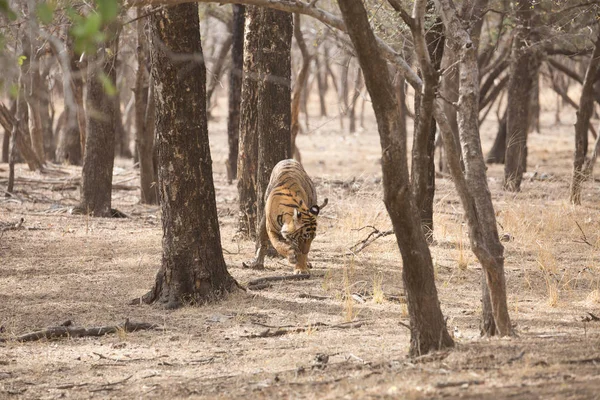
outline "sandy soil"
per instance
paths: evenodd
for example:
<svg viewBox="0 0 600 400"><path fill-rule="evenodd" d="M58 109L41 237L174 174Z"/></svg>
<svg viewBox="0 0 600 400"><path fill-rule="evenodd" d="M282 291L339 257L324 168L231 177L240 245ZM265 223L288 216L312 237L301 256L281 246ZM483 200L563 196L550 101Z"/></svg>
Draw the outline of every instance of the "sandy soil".
<svg viewBox="0 0 600 400"><path fill-rule="evenodd" d="M435 207L435 244L431 247L441 305L457 344L455 350L411 359L406 357L408 347L407 310L402 296L401 261L393 236L382 237L356 255L348 250L370 233L369 224L383 231L391 226L381 199L380 149L374 119L367 115L365 129L355 134L341 132L337 118L313 118L308 132L298 138L307 172L314 177L320 197L329 197L330 205L323 211L312 253L315 274L310 280L278 283L264 290L235 293L220 303L167 311L152 307L128 305L130 300L145 293L152 285L161 257L161 231L159 207L139 205L138 174L129 161L118 160L114 179L124 190L114 190L112 204L131 217L126 219L94 219L67 213L68 207L77 204L79 168L55 165L47 174L30 173L24 165L18 165L17 198L0 200L0 226L7 227L25 218L21 229L0 232L0 322L6 338L71 320L78 326L114 325L129 319L159 324L163 329L99 337L27 343L0 342L0 398L30 399L71 398L344 398L600 398L600 322L582 322L588 311L600 316L600 187L597 182L585 184L584 206L573 208L567 200L572 154L574 113L567 109L560 125L555 125L553 111L544 111L541 134L531 134L529 168L521 194L505 193L501 189L502 166L489 167L489 182L494 197L501 234L506 236L506 267L510 312L519 336L515 339L479 339L481 269L470 249L461 207L451 181L442 175L438 177ZM237 193L235 184L228 184L225 177L226 139L222 114L210 126L219 214L225 258L233 276L242 284L258 277L291 273L284 260L270 259L265 272L242 270L241 262L252 256L253 243L236 238ZM486 122L482 128L485 149L489 148L496 128L494 122ZM279 327L288 327L285 335L261 338ZM8 166L0 163L0 185L5 185Z"/></svg>

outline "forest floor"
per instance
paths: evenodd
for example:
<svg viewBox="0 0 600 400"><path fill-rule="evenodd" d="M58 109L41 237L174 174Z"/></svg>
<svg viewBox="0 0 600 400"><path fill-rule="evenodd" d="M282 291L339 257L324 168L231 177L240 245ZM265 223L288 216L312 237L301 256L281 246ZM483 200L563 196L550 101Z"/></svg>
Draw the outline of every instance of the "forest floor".
<svg viewBox="0 0 600 400"><path fill-rule="evenodd" d="M0 398L30 399L71 398L335 398L508 398L531 399L600 398L600 321L585 321L600 312L600 186L597 182L585 184L583 205L575 208L567 202L572 161L574 112L568 110L557 125L552 111L543 112L542 133L531 133L528 171L520 194L501 191L503 166L489 166L489 183L496 207L499 229L504 238L509 309L518 337L507 339L483 339L479 338L481 268L470 249L463 213L451 180L441 173L436 180L434 243L431 248L441 306L457 345L454 350L408 359L409 340L407 307L403 297L400 255L393 236L381 237L360 251L350 251L375 228L381 231L392 229L382 201L379 139L373 117L366 116L366 128L355 134L343 133L336 118L311 119L310 132L298 137L305 167L314 180L320 198L329 197L329 204L323 211L312 250L313 276L308 280L279 282L262 290L234 293L222 302L167 311L155 307L128 305L152 287L161 258L161 227L159 207L139 205L138 172L128 160L117 160L114 179L113 205L131 217L123 219L96 219L69 214L68 208L78 204L80 168L54 165L46 174L30 173L24 165L17 165L16 198L0 199L0 227L7 228L24 218L21 228L0 231L0 325L5 339L70 320L78 326L90 327L123 323L127 319L161 325L160 329L99 337L20 343L10 340L0 344ZM253 255L253 243L236 237L237 185L228 183L225 174L226 145L225 120L221 115L209 124L222 243L230 273L242 284L262 276L290 274L293 270L281 259L268 259L265 272L242 269L241 264ZM485 151L489 148L496 130L496 122L486 122L482 129ZM0 163L0 189L5 188L8 166Z"/></svg>

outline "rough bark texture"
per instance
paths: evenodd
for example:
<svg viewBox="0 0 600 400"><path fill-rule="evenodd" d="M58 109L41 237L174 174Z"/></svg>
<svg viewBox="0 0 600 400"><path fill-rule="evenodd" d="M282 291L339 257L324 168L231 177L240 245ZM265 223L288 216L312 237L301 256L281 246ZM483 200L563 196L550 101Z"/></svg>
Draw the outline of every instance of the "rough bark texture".
<svg viewBox="0 0 600 400"><path fill-rule="evenodd" d="M435 190L435 163L434 159L435 151L436 122L433 116L433 105L438 88L438 71L440 67L444 48L443 26L439 18L424 36L415 41L416 45L424 46L420 53L429 55L428 60L421 60L421 65L425 66L420 69L423 79L423 90L415 96L415 119L411 172L412 188L417 206L419 208L422 227L428 242L433 242L433 205ZM416 2L413 14L413 37L419 36L424 30L421 24L424 20L425 8L417 9L417 5L423 5L423 2Z"/></svg>
<svg viewBox="0 0 600 400"><path fill-rule="evenodd" d="M302 64L295 81L292 93L291 108L291 153L298 162L301 162L301 155L299 150L296 145L296 138L300 129L299 119L300 107L300 102L302 93L308 78L309 69L312 59L305 42L301 30L301 21L300 14L294 14L294 24L293 31L296 42L301 52L302 60Z"/></svg>
<svg viewBox="0 0 600 400"><path fill-rule="evenodd" d="M147 36L147 19L143 18L137 21L137 52L138 68L136 72L136 80L134 92L135 106L136 146L140 170L141 203L146 204L158 204L158 191L156 171L154 163L154 118L147 119L147 114L150 101L149 98L153 96L152 89L149 83L149 42ZM137 13L139 18L144 12L139 7ZM154 113L152 110L152 118Z"/></svg>
<svg viewBox="0 0 600 400"><path fill-rule="evenodd" d="M257 210L256 181L258 166L258 81L256 71L258 60L258 49L261 45L260 26L260 10L257 6L246 7L244 42L244 51L239 133L239 148L237 169L238 177L238 190L240 211L238 232L245 238L256 239L256 214Z"/></svg>
<svg viewBox="0 0 600 400"><path fill-rule="evenodd" d="M108 95L100 77L104 75L116 87L116 52L118 36L110 26L106 31L108 36L107 41L101 45L95 54L88 55L88 66L86 100L86 118L87 134L82 172L81 202L80 207L82 212L97 217L111 217L111 209L112 177L113 172L115 145L115 100L113 96Z"/></svg>
<svg viewBox="0 0 600 400"><path fill-rule="evenodd" d="M374 35L369 24L368 17L361 0L346 0L338 3L364 75L366 85L371 97L378 125L382 150L382 164L384 195L384 202L391 219L403 261L403 276L411 325L411 338L410 353L414 355L422 354L453 345L453 341L447 331L440 307L434 280L432 259L420 225L419 215L410 186L406 153L406 136L401 136L399 113L386 63L378 49Z"/></svg>
<svg viewBox="0 0 600 400"><path fill-rule="evenodd" d="M275 165L280 161L291 157L291 44L293 28L292 14L265 8L261 8L260 16L261 38L261 44L258 48L255 56L258 85L258 101L256 105L258 109L258 143L257 196L257 232L263 226L261 222L264 215L265 200L264 196L269 183L271 173Z"/></svg>
<svg viewBox="0 0 600 400"><path fill-rule="evenodd" d="M573 175L570 190L570 200L572 204L581 205L581 186L587 177L584 175L584 166L586 158L588 145L588 131L590 124L590 119L594 110L594 102L593 93L597 75L600 70L600 33L595 43L595 47L586 72L583 84L575 126L575 148L573 170Z"/></svg>
<svg viewBox="0 0 600 400"><path fill-rule="evenodd" d="M207 92L207 115L210 120L211 116L211 111L217 104L218 97L213 102L213 97L215 90L222 82L222 76L225 70L225 62L233 43L233 36L229 35L221 45L211 69L211 77Z"/></svg>
<svg viewBox="0 0 600 400"><path fill-rule="evenodd" d="M530 94L533 87L533 75L531 71L538 68L532 68L535 61L535 55L529 46L530 37L531 21L533 14L533 0L524 0L519 3L517 10L517 19L519 23L516 36L513 43L510 78L509 82L507 104L508 109L507 120L506 153L505 161L504 188L510 191L519 191L524 173L526 169L527 155L527 140L529 124L530 102Z"/></svg>
<svg viewBox="0 0 600 400"><path fill-rule="evenodd" d="M434 0L446 27L446 37L452 50L460 56L459 76L458 126L464 164L464 175L461 168L460 157L461 152L453 140L444 140L449 166L467 218L470 240L473 251L485 270L485 284L483 284L483 323L482 330L484 334L491 335L497 332L502 336L511 335L513 331L508 313L504 269L503 247L499 240L493 203L487 182L486 169L480 140L478 118L479 82L476 49L458 17L450 0ZM435 115L444 136L452 136L452 129L442 110L442 106L437 102L435 108Z"/></svg>
<svg viewBox="0 0 600 400"><path fill-rule="evenodd" d="M206 71L202 55L197 4L189 3L162 9L151 16L152 64L152 77L155 83L156 127L159 162L159 187L163 226L163 254L161 267L157 274L155 287L142 299L147 303L158 303L168 308L174 308L186 303L202 303L222 296L234 287L235 282L227 271L222 252L217 213L207 126L206 105Z"/></svg>
<svg viewBox="0 0 600 400"><path fill-rule="evenodd" d="M228 181L231 182L237 178L237 166L239 143L240 121L240 108L242 88L242 78L243 66L244 44L245 6L234 4L232 7L233 14L232 23L232 41L231 54L232 60L229 75L229 91L228 95L229 99L228 130L228 142L229 148L228 159L226 163Z"/></svg>

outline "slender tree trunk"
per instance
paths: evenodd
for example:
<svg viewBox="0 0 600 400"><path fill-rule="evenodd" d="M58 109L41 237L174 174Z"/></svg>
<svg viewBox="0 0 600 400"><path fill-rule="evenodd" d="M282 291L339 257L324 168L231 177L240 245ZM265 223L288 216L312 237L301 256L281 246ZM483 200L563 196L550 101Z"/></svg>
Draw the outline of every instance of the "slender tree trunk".
<svg viewBox="0 0 600 400"><path fill-rule="evenodd" d="M228 159L226 163L227 171L227 178L230 183L237 178L237 165L239 145L240 119L240 107L242 91L242 80L244 53L244 35L245 13L245 6L234 4L232 7L233 14L232 25L232 46L231 51L232 59L231 68L229 74L229 103L228 126L228 138L229 152Z"/></svg>
<svg viewBox="0 0 600 400"><path fill-rule="evenodd" d="M411 324L411 337L410 354L417 355L453 345L453 341L448 333L440 307L434 280L432 258L420 225L419 212L410 188L406 151L406 136L400 136L399 110L395 98L390 90L391 82L386 63L379 52L374 35L370 27L368 17L361 0L346 0L338 3L364 75L366 85L371 97L378 125L382 150L382 164L384 195L384 201L392 222L403 261L403 279L406 293Z"/></svg>
<svg viewBox="0 0 600 400"><path fill-rule="evenodd" d="M1 161L0 162L4 163L8 163L9 153L10 136L9 132L5 129L4 130L2 145Z"/></svg>
<svg viewBox="0 0 600 400"><path fill-rule="evenodd" d="M300 130L299 117L301 96L307 80L310 66L312 59L302 35L301 28L301 21L300 14L295 13L293 17L294 19L294 26L293 31L296 42L301 52L302 60L302 65L300 70L297 75L292 93L291 108L291 149L290 154L299 162L301 162L301 155L299 150L296 145L296 138Z"/></svg>
<svg viewBox="0 0 600 400"><path fill-rule="evenodd" d="M16 118L13 122L10 142L9 157L9 175L7 184L7 188L5 196L7 197L14 192L15 170L15 165L17 161L18 153L17 147L18 147L19 138L30 139L23 134L27 128L28 111L26 102L21 93L22 77L22 72L21 72L18 83L19 87L19 94L17 95L16 106ZM33 149L29 148L33 154L32 157L37 157Z"/></svg>
<svg viewBox="0 0 600 400"><path fill-rule="evenodd" d="M429 61L423 60L420 65L426 65L425 69L421 68L424 83L422 93L418 93L415 97L415 120L411 170L412 188L417 206L419 209L423 231L429 243L433 242L433 205L435 190L435 146L436 122L433 116L433 106L438 88L438 72L442 60L444 45L443 26L438 18L419 43L426 43L427 48L421 49L423 53L427 52L429 56ZM414 18L413 36L421 34L424 30L420 23L419 18Z"/></svg>
<svg viewBox="0 0 600 400"><path fill-rule="evenodd" d="M249 5L246 9L245 22L243 72L240 111L238 164L237 170L238 176L238 190L240 210L239 215L239 233L245 237L252 239L256 239L256 214L257 210L256 185L258 166L258 83L256 70L257 66L258 49L261 44L260 8Z"/></svg>
<svg viewBox="0 0 600 400"><path fill-rule="evenodd" d="M21 66L22 73L23 91L29 108L28 112L29 130L32 146L38 158L43 164L45 163L44 140L42 122L40 112L39 86L41 86L41 82L38 52L31 46L35 46L35 41L32 41L33 32L29 31L23 35L22 43L24 52L23 53L24 57Z"/></svg>
<svg viewBox="0 0 600 400"><path fill-rule="evenodd" d="M526 169L527 157L527 140L529 124L530 104L530 94L533 87L533 77L531 71L538 68L532 68L537 59L529 46L531 23L533 15L533 0L526 0L519 3L517 11L517 18L521 25L517 29L517 34L513 44L510 78L509 82L507 108L508 106L505 166L504 189L511 191L519 191L524 173Z"/></svg>
<svg viewBox="0 0 600 400"><path fill-rule="evenodd" d="M572 204L581 205L581 186L587 177L584 174L584 166L586 159L588 144L588 131L590 124L590 119L593 113L594 107L594 100L593 96L594 86L600 67L600 34L595 43L595 47L587 69L583 83L582 91L579 103L579 108L575 125L575 148L573 174L570 190L570 200Z"/></svg>
<svg viewBox="0 0 600 400"><path fill-rule="evenodd" d="M116 50L119 36L115 29L110 27L105 30L107 35L106 42L101 44L96 54L88 55L88 66L86 100L86 125L88 130L85 145L82 174L81 202L80 207L82 212L97 217L111 217L112 176L114 163L116 103L114 97L106 93L105 86L100 78L103 74L116 88Z"/></svg>
<svg viewBox="0 0 600 400"><path fill-rule="evenodd" d="M9 155L10 141L12 125L8 123L8 121L5 122L4 113L8 111L9 115L14 115L16 111L16 101L12 99L10 107L10 111L2 105L0 105L0 121L2 126L4 130L2 146L2 154L0 162L5 163L9 163Z"/></svg>
<svg viewBox="0 0 600 400"><path fill-rule="evenodd" d="M56 147L57 137L54 136L53 125L55 114L50 112L51 103L49 87L48 88L47 79L50 71L47 67L41 77L41 84L39 88L40 114L43 134L44 148L46 159L54 162L56 159L55 155L56 151Z"/></svg>
<svg viewBox="0 0 600 400"><path fill-rule="evenodd" d="M358 67L356 71L356 76L354 82L353 95L351 100L350 100L348 116L349 116L349 132L352 133L356 132L356 104L362 90L362 70Z"/></svg>
<svg viewBox="0 0 600 400"><path fill-rule="evenodd" d="M137 52L138 68L136 72L136 80L134 92L135 104L136 146L139 160L140 170L141 204L158 204L158 194L157 177L155 173L154 156L154 113L152 110L152 118L148 118L147 114L152 93L152 86L150 85L148 67L150 63L149 45L149 41L147 37L147 20L144 18L137 20ZM139 18L143 13L141 7L138 7L137 12Z"/></svg>
<svg viewBox="0 0 600 400"><path fill-rule="evenodd" d="M458 125L464 163L464 175L461 167L460 158L461 151L453 140L444 140L448 163L467 218L471 246L485 273L485 282L483 286L483 333L489 335L497 333L502 336L512 335L513 331L508 311L504 267L503 247L499 240L493 203L487 182L486 169L480 140L478 116L479 112L479 77L476 50L470 37L457 15L451 0L435 0L435 4L444 22L446 37L450 44L450 49L460 57L459 75ZM435 117L445 138L452 135L452 129L442 110L442 106L437 102L435 106Z"/></svg>
<svg viewBox="0 0 600 400"><path fill-rule="evenodd" d="M327 79L327 75L326 68L322 71L323 69L321 65L321 58L318 54L315 58L315 74L317 81L318 91L319 97L320 113L321 117L326 117L327 115L326 100L325 100L327 89L327 85L326 81ZM327 62L327 60L324 61Z"/></svg>
<svg viewBox="0 0 600 400"><path fill-rule="evenodd" d="M216 106L218 98L213 101L213 95L217 87L220 83L225 69L225 62L231 48L232 48L233 36L229 35L222 43L212 68L210 82L207 91L207 113L209 120L211 117L211 112L214 106Z"/></svg>
<svg viewBox="0 0 600 400"><path fill-rule="evenodd" d="M262 225L261 221L265 214L265 194L273 167L280 161L291 157L291 46L293 27L292 15L281 11L266 9L261 9L260 19L262 42L255 57L259 82L258 87L258 101L256 105L258 109L258 165L256 183L257 197L257 234Z"/></svg>
<svg viewBox="0 0 600 400"><path fill-rule="evenodd" d="M504 115L498 123L498 131L492 147L489 152L486 158L486 163L491 164L504 164L505 160L506 148L507 124L507 112L505 109Z"/></svg>
<svg viewBox="0 0 600 400"><path fill-rule="evenodd" d="M174 308L186 304L201 304L221 297L235 287L235 281L228 273L222 252L217 212L207 125L206 104L206 70L202 58L198 11L198 4L188 3L162 9L151 16L152 46L152 75L156 85L156 128L159 159L159 189L161 201L163 228L163 251L162 264L157 274L155 286L143 299L146 303L158 303L168 308Z"/></svg>

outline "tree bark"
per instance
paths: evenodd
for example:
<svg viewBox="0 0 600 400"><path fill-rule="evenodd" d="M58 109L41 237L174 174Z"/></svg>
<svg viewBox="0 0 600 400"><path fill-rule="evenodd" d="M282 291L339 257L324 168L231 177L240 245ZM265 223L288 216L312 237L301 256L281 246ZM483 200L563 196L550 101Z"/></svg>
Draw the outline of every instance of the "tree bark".
<svg viewBox="0 0 600 400"><path fill-rule="evenodd" d="M17 111L18 106L16 100L14 105L15 113L14 117L12 113L4 104L0 103L0 125L2 125L5 131L5 137L8 136L9 145L8 158L10 161L10 153L13 151L10 149L11 143L10 139L17 126L15 141L15 145L18 152L14 155L16 163L19 153L27 163L30 171L42 170L42 164L31 146L30 138L28 134L27 118L28 114L27 105L21 94L18 95L22 103L21 108Z"/></svg>
<svg viewBox="0 0 600 400"><path fill-rule="evenodd" d="M233 36L231 35L225 39L220 48L215 61L212 67L210 83L209 83L207 91L207 113L209 120L211 117L211 112L213 107L217 105L217 100L213 101L213 95L217 87L220 83L225 69L225 61L230 50L232 48Z"/></svg>
<svg viewBox="0 0 600 400"><path fill-rule="evenodd" d="M417 45L427 45L416 54L428 54L427 59L420 62L420 71L423 77L423 90L415 96L415 112L411 170L412 188L416 204L420 211L421 225L426 238L429 243L433 242L433 205L435 190L435 146L436 124L433 114L433 106L438 88L438 72L442 59L444 46L443 25L438 18L424 36L415 41ZM416 2L411 23L412 27L413 37L420 36L424 29L421 25L424 21L425 9L418 9L417 6L423 3ZM428 8L432 8L434 4L429 4Z"/></svg>
<svg viewBox="0 0 600 400"><path fill-rule="evenodd" d="M593 93L597 75L600 70L600 35L598 35L593 53L587 68L583 84L575 126L575 148L573 169L573 173L570 190L570 200L573 205L581 205L581 189L582 184L587 178L584 173L584 166L586 159L588 144L588 130L590 125L590 121L594 108L594 102Z"/></svg>
<svg viewBox="0 0 600 400"><path fill-rule="evenodd" d="M232 25L232 42L231 53L232 59L231 68L229 74L229 95L228 134L228 142L229 148L228 159L226 163L227 171L227 178L230 183L237 178L237 165L239 145L240 119L240 110L242 83L244 48L245 6L234 4L232 7L233 14Z"/></svg>
<svg viewBox="0 0 600 400"><path fill-rule="evenodd" d="M406 136L401 136L399 109L392 91L387 65L378 49L375 37L369 23L368 17L361 0L346 0L338 3L340 8L350 37L354 45L367 87L371 97L377 121L382 151L382 164L384 195L384 201L392 222L403 262L403 279L406 293L411 324L411 336L410 353L414 355L423 354L446 347L453 346L453 341L448 333L440 307L434 280L432 259L420 225L419 213L410 186L406 153Z"/></svg>
<svg viewBox="0 0 600 400"><path fill-rule="evenodd" d="M250 239L256 239L256 227L257 223L256 216L257 209L256 184L258 165L258 81L256 71L258 60L258 49L261 43L260 26L260 8L253 6L246 7L244 42L244 52L241 99L240 108L239 142L238 165L237 163L239 204L240 208L238 232L243 236Z"/></svg>
<svg viewBox="0 0 600 400"><path fill-rule="evenodd" d="M485 282L482 286L483 290L483 315L482 334L491 335L497 332L502 336L512 335L513 332L508 311L504 270L503 246L500 242L496 226L496 220L491 196L487 182L486 169L480 140L478 119L479 81L476 49L461 21L457 16L453 5L450 0L434 0L446 28L446 38L452 51L460 58L459 72L458 126L464 164L463 174L460 157L461 152L453 140L444 140L448 163L463 206L469 227L469 235L472 249L485 271ZM442 110L442 106L437 102L435 106L435 116L444 137L452 136L452 129Z"/></svg>
<svg viewBox="0 0 600 400"><path fill-rule="evenodd" d="M326 99L325 101L327 90L327 68L322 66L321 56L317 54L315 61L315 73L317 81L318 91L319 97L320 113L321 117L327 117ZM328 62L327 57L323 57L324 63ZM324 46L323 51L327 48Z"/></svg>
<svg viewBox="0 0 600 400"><path fill-rule="evenodd" d="M157 144L159 156L159 187L163 226L163 251L162 264L157 274L155 286L142 300L147 303L158 303L168 308L175 308L187 303L198 304L217 299L233 289L236 283L227 271L222 252L217 212L207 125L206 104L206 69L203 61L197 3L188 3L162 9L151 16L152 64L152 77L155 83L156 121Z"/></svg>
<svg viewBox="0 0 600 400"><path fill-rule="evenodd" d="M153 91L149 81L149 74L148 67L150 64L149 41L147 35L147 20L144 18L137 20L137 54L138 68L136 72L136 79L134 92L135 106L136 146L140 168L141 203L146 204L158 204L158 191L156 171L154 163L154 109L151 115L147 115ZM137 11L138 19L143 13L142 8L138 7Z"/></svg>
<svg viewBox="0 0 600 400"><path fill-rule="evenodd" d="M280 161L291 157L291 46L293 27L292 15L281 11L261 8L260 17L261 34L262 39L255 55L256 69L258 76L258 101L255 105L258 109L258 165L256 182L257 214L257 233L264 226L261 222L265 214L265 193L269 183L271 173L275 165Z"/></svg>
<svg viewBox="0 0 600 400"><path fill-rule="evenodd" d="M300 14L295 13L293 17L294 21L293 33L297 44L301 52L302 60L302 65L300 70L297 75L292 93L291 108L291 148L290 152L297 161L301 163L301 155L299 150L296 145L296 138L300 130L299 117L301 96L307 80L312 57L309 52L301 32L301 21Z"/></svg>
<svg viewBox="0 0 600 400"><path fill-rule="evenodd" d="M517 34L513 42L513 46L507 104L508 109L507 120L506 153L505 159L504 188L509 191L520 191L523 174L526 170L527 156L527 141L529 124L530 104L530 94L533 87L533 77L531 71L538 69L533 67L536 62L536 57L529 45L531 25L533 14L533 0L525 0L519 3L516 14L520 25L517 29Z"/></svg>
<svg viewBox="0 0 600 400"><path fill-rule="evenodd" d="M85 213L97 217L111 217L111 210L112 178L114 161L115 145L115 122L116 114L115 109L116 103L114 97L108 94L101 78L102 76L109 81L111 86L116 87L116 56L117 44L119 36L116 28L111 26L105 29L106 41L101 44L95 54L88 55L88 66L86 100L86 116L87 136L85 144L85 152L83 160L81 196L80 209Z"/></svg>

